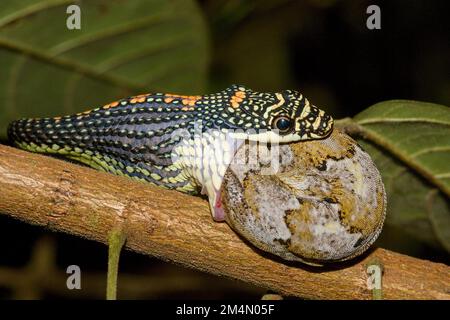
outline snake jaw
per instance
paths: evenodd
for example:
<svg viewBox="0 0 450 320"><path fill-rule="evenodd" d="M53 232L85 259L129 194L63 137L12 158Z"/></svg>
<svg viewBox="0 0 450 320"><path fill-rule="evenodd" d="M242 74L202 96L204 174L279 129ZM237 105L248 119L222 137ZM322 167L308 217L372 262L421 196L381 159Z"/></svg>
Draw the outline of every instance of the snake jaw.
<svg viewBox="0 0 450 320"><path fill-rule="evenodd" d="M193 154L201 156L201 161L195 159L190 163L193 180L196 180L196 184L201 186L201 194L207 195L213 219L218 222L226 220L226 218L221 199L221 188L225 173L232 162L237 151L246 140L233 138L229 133L219 132L209 132L193 139L202 139L199 141L195 141L189 145L199 146L201 149L192 150Z"/></svg>

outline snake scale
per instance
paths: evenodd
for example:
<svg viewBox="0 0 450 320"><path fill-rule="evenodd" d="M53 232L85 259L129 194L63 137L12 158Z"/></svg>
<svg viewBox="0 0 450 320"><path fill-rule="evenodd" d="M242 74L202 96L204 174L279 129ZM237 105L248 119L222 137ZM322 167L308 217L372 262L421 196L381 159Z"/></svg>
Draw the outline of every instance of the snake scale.
<svg viewBox="0 0 450 320"><path fill-rule="evenodd" d="M190 194L207 194L213 218L217 221L226 221L233 226L226 215L234 212L229 207L231 202L228 193L226 207L222 202L223 182L237 151L250 143L265 145L284 145L307 141L319 141L328 137L333 130L333 118L313 105L299 92L290 89L275 93L256 92L241 85L233 85L215 94L189 96L176 94L156 93L144 94L119 100L86 112L60 117L32 119L23 119L12 122L8 128L8 137L18 147L34 152L54 155L81 162L96 169L127 177L169 189L173 189Z"/></svg>

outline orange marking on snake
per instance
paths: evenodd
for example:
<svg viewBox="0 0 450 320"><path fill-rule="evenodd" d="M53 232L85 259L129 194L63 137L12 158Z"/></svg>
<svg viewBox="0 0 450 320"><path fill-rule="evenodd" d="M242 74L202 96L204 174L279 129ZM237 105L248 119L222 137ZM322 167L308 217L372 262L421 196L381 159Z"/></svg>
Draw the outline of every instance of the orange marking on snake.
<svg viewBox="0 0 450 320"><path fill-rule="evenodd" d="M198 95L185 95L173 94L169 93L165 95L167 97L176 98L192 100L197 100L201 99L202 96Z"/></svg>
<svg viewBox="0 0 450 320"><path fill-rule="evenodd" d="M231 106L235 109L238 108L240 103L242 102L246 95L244 91L236 91L232 97L231 96L230 102Z"/></svg>
<svg viewBox="0 0 450 320"><path fill-rule="evenodd" d="M246 94L244 91L238 91L235 93L235 97L236 96L240 98L245 98Z"/></svg>
<svg viewBox="0 0 450 320"><path fill-rule="evenodd" d="M103 109L107 109L118 106L119 105L119 101L115 101L113 102L108 104L104 106L103 105Z"/></svg>
<svg viewBox="0 0 450 320"><path fill-rule="evenodd" d="M190 106L193 107L197 101L201 99L201 96L179 96L175 98L182 98L182 104L186 106Z"/></svg>
<svg viewBox="0 0 450 320"><path fill-rule="evenodd" d="M235 109L237 109L239 107L239 103L233 100L231 102L231 106Z"/></svg>
<svg viewBox="0 0 450 320"><path fill-rule="evenodd" d="M141 103L145 102L145 101L148 96L148 94L141 94L143 95L134 96L130 101L130 103L134 104L137 103Z"/></svg>

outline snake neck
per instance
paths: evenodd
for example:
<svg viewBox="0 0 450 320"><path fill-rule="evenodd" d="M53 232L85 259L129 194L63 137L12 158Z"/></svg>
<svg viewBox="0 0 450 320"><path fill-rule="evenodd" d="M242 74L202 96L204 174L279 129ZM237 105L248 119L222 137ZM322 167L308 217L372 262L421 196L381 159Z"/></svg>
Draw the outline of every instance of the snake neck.
<svg viewBox="0 0 450 320"><path fill-rule="evenodd" d="M227 169L232 161L236 152L244 140L235 138L228 132L224 130L216 130L212 129L203 132L199 131L195 134L180 140L178 144L173 148L172 155L173 167L181 169L187 180L191 180L191 185L195 186L201 189L201 193L207 195L213 217L217 221L225 221L225 214L222 207L220 192L223 179Z"/></svg>

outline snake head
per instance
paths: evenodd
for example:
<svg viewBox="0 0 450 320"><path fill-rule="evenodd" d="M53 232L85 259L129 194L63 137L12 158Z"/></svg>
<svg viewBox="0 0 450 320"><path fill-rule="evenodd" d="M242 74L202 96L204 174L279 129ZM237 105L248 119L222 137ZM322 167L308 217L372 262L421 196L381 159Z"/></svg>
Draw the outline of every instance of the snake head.
<svg viewBox="0 0 450 320"><path fill-rule="evenodd" d="M309 103L309 101L298 92L293 90L286 90L281 93L276 95L284 99L286 106L284 113L273 115L271 121L271 127L274 129L278 129L280 135L287 134L290 132L300 138L297 140L304 140L321 139L327 137L332 131L334 122L332 117L324 111Z"/></svg>
<svg viewBox="0 0 450 320"><path fill-rule="evenodd" d="M333 129L333 118L322 110L313 105L300 93L293 90L286 90L276 93L262 93L253 91L243 86L238 85L234 85L225 90L229 103L229 107L225 109L221 115L228 127L234 129L239 129L244 131L244 133L240 132L233 134L237 137L260 142L281 143L287 143L304 140L310 140L326 138L330 134Z"/></svg>

